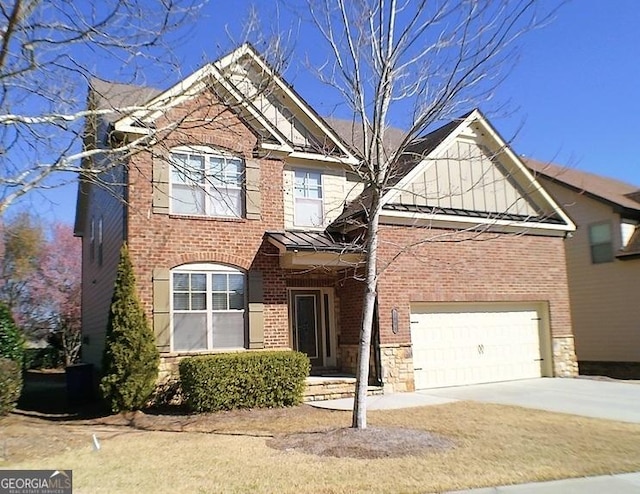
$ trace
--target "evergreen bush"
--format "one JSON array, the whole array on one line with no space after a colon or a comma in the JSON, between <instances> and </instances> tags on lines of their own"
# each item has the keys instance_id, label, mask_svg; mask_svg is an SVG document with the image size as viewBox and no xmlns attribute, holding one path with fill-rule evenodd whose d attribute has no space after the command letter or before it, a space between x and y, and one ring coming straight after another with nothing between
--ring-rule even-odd
<instances>
[{"instance_id":1,"label":"evergreen bush","mask_svg":"<svg viewBox=\"0 0 640 494\"><path fill-rule=\"evenodd\" d=\"M18 362L8 358L0 357L0 416L6 415L14 409L19 398L22 388L22 371Z\"/></svg>"},{"instance_id":2,"label":"evergreen bush","mask_svg":"<svg viewBox=\"0 0 640 494\"><path fill-rule=\"evenodd\" d=\"M0 303L0 356L15 361L21 370L24 359L24 339L20 330L16 325L14 321L10 310L4 303Z\"/></svg>"},{"instance_id":3,"label":"evergreen bush","mask_svg":"<svg viewBox=\"0 0 640 494\"><path fill-rule=\"evenodd\" d=\"M145 406L154 391L158 373L159 355L155 342L155 338L140 303L137 293L134 273L126 244L121 249L119 263L109 317L102 366L103 375L100 385L102 395L113 412L137 410Z\"/></svg>"},{"instance_id":4,"label":"evergreen bush","mask_svg":"<svg viewBox=\"0 0 640 494\"><path fill-rule=\"evenodd\" d=\"M202 412L243 408L283 407L301 403L310 367L309 357L299 352L283 351L222 354L185 358L179 363L180 378L186 405L193 411Z\"/></svg>"}]
</instances>

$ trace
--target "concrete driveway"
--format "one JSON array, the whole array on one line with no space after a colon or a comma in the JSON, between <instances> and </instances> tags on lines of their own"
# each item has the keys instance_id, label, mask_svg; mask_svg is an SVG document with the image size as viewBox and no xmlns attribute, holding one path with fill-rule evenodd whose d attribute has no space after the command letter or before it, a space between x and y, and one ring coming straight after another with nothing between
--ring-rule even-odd
<instances>
[{"instance_id":1,"label":"concrete driveway","mask_svg":"<svg viewBox=\"0 0 640 494\"><path fill-rule=\"evenodd\" d=\"M628 383L617 381L606 381L583 378L542 378L528 380L434 389L418 391L417 394L435 399L464 400L519 406L556 412L635 423L640 423L640 383Z\"/></svg>"}]
</instances>

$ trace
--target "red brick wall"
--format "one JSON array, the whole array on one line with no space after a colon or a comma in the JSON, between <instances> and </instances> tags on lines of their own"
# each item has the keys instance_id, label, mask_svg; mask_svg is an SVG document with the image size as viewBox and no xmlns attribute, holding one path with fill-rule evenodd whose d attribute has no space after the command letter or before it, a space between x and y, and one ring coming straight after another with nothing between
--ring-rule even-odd
<instances>
[{"instance_id":1,"label":"red brick wall","mask_svg":"<svg viewBox=\"0 0 640 494\"><path fill-rule=\"evenodd\" d=\"M349 272L339 283L337 292L340 299L340 344L357 345L359 341L359 335L362 318L362 306L364 294L364 284L353 277L353 273Z\"/></svg>"},{"instance_id":2,"label":"red brick wall","mask_svg":"<svg viewBox=\"0 0 640 494\"><path fill-rule=\"evenodd\" d=\"M283 178L283 162L273 159L260 159L262 220L227 219L160 214L152 213L152 158L150 153L140 153L132 158L129 177L128 243L136 273L138 288L142 303L148 316L152 315L152 274L155 267L171 268L185 263L198 262L222 263L235 266L244 270L257 269L263 272L265 293L265 347L279 347L289 345L285 280L280 268L277 249L269 244L263 245L263 235L266 230L282 230L284 223L282 186ZM250 160L258 139L235 114L222 108L210 95L204 95L170 112L164 120L181 119L182 125L158 144L158 148L165 150L177 145L208 145L225 150ZM203 120L216 117L215 124L206 125Z\"/></svg>"},{"instance_id":3,"label":"red brick wall","mask_svg":"<svg viewBox=\"0 0 640 494\"><path fill-rule=\"evenodd\" d=\"M409 228L385 225L380 229L380 268L386 267L379 280L379 307L381 338L381 344L410 342L410 302L430 302L549 301L552 336L571 336L571 324L563 239L529 235L497 234L452 234L446 230ZM395 306L399 312L399 331L394 335L391 330L391 311ZM385 263L404 248L398 259L385 267ZM421 242L434 236L441 241ZM416 243L416 248L406 248Z\"/></svg>"}]
</instances>

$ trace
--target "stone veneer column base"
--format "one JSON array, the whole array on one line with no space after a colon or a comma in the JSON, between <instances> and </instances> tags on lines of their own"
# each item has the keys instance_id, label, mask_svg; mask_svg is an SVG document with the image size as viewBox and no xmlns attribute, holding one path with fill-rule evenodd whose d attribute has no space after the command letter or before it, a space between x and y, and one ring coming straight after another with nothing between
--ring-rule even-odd
<instances>
[{"instance_id":1,"label":"stone veneer column base","mask_svg":"<svg viewBox=\"0 0 640 494\"><path fill-rule=\"evenodd\" d=\"M382 379L385 393L415 391L415 386L413 365L412 346L409 342L405 344L382 344L380 350L381 355Z\"/></svg>"},{"instance_id":2,"label":"stone veneer column base","mask_svg":"<svg viewBox=\"0 0 640 494\"><path fill-rule=\"evenodd\" d=\"M553 373L555 377L577 377L579 372L573 336L564 336L560 337L552 337L553 363Z\"/></svg>"}]
</instances>

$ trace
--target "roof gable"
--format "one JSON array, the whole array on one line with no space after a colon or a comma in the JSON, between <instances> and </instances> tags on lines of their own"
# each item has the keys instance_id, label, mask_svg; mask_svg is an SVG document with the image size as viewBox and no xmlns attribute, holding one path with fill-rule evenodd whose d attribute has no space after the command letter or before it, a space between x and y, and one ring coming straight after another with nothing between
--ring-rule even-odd
<instances>
[{"instance_id":1,"label":"roof gable","mask_svg":"<svg viewBox=\"0 0 640 494\"><path fill-rule=\"evenodd\" d=\"M152 121L169 109L199 95L205 88L214 88L223 101L240 113L246 123L254 128L262 138L261 147L267 151L279 151L303 158L312 155L316 159L332 160L350 163L357 162L355 157L337 135L293 89L290 85L265 62L250 45L246 44L217 61L206 65L193 74L146 103L145 107L117 121L116 128L130 132L144 132L144 127L135 123Z\"/></svg>"},{"instance_id":2,"label":"roof gable","mask_svg":"<svg viewBox=\"0 0 640 494\"><path fill-rule=\"evenodd\" d=\"M484 117L478 109L439 129L412 146L416 161L404 166L404 174L390 191L382 197L383 215L438 221L489 224L514 227L539 228L549 228L562 231L570 231L576 229L569 218L541 186Z\"/></svg>"}]
</instances>

